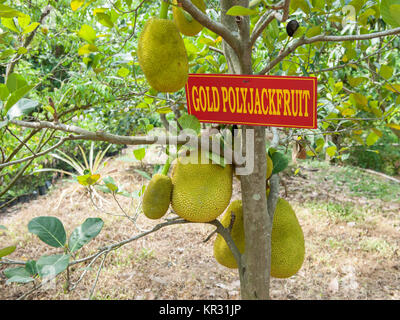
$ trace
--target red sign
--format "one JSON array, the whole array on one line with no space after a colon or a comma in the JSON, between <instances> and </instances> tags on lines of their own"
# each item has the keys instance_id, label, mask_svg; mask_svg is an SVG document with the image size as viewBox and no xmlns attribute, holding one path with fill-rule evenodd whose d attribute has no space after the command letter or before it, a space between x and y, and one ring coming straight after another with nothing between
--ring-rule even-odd
<instances>
[{"instance_id":1,"label":"red sign","mask_svg":"<svg viewBox=\"0 0 400 320\"><path fill-rule=\"evenodd\" d=\"M185 88L189 113L197 117L201 123L202 122L282 127L317 129L317 78L313 77L271 76L216 74L190 74Z\"/></svg>"}]
</instances>

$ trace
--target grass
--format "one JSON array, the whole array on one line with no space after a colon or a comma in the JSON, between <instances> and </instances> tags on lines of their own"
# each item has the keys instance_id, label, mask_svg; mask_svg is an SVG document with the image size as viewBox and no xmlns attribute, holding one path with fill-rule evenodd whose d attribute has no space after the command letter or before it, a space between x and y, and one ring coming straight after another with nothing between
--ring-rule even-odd
<instances>
[{"instance_id":1,"label":"grass","mask_svg":"<svg viewBox=\"0 0 400 320\"><path fill-rule=\"evenodd\" d=\"M396 246L389 243L385 240L381 238L375 237L369 237L371 238L366 238L361 240L359 244L360 248L364 251L369 252L375 252L383 256L391 256L394 252L396 250Z\"/></svg>"},{"instance_id":2,"label":"grass","mask_svg":"<svg viewBox=\"0 0 400 320\"><path fill-rule=\"evenodd\" d=\"M364 220L365 214L362 210L352 203L329 202L323 201L313 200L315 201L307 201L303 204L306 208L310 209L315 213L321 215L328 216L332 220L336 221L353 222L360 221Z\"/></svg>"},{"instance_id":3,"label":"grass","mask_svg":"<svg viewBox=\"0 0 400 320\"><path fill-rule=\"evenodd\" d=\"M306 162L309 167L317 169L322 169L316 173L320 178L325 180L334 185L344 187L348 189L350 195L356 197L364 197L368 199L380 199L383 201L391 201L400 202L400 183L397 183L379 176L372 175L356 167L349 166L339 167L332 167L327 162L308 160Z\"/></svg>"}]
</instances>

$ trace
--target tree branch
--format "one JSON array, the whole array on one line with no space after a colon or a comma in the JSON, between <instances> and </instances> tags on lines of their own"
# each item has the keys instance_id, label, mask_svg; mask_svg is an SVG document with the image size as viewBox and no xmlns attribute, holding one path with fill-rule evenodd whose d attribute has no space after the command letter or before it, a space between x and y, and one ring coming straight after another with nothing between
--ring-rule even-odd
<instances>
[{"instance_id":1,"label":"tree branch","mask_svg":"<svg viewBox=\"0 0 400 320\"><path fill-rule=\"evenodd\" d=\"M278 21L282 22L286 21L289 15L290 0L285 0L280 3L276 7L269 11L265 12L257 22L254 28L250 38L250 43L253 47L255 43L258 38L262 33L265 28L275 19L280 20ZM283 15L281 15L275 11L280 10L278 9L283 9Z\"/></svg>"},{"instance_id":2,"label":"tree branch","mask_svg":"<svg viewBox=\"0 0 400 320\"><path fill-rule=\"evenodd\" d=\"M299 47L303 45L308 44L319 42L342 42L346 41L367 40L393 35L400 34L400 27L385 31L359 35L338 36L334 36L320 35L310 38L306 38L304 37L298 40L292 45L288 47L285 51L280 54L272 61L261 71L258 74L262 75L267 73L286 57L295 51Z\"/></svg>"},{"instance_id":3,"label":"tree branch","mask_svg":"<svg viewBox=\"0 0 400 320\"><path fill-rule=\"evenodd\" d=\"M16 56L8 66L6 72L5 80L4 82L5 84L8 77L13 71L17 63L23 55L21 54L17 54ZM25 40L24 44L23 45L24 48L27 48L32 41L39 27L39 25L29 34L29 35ZM41 15L39 20L39 24L41 24L42 24L46 17L50 14L52 8L49 4L44 10Z\"/></svg>"},{"instance_id":4,"label":"tree branch","mask_svg":"<svg viewBox=\"0 0 400 320\"><path fill-rule=\"evenodd\" d=\"M240 47L241 47L239 39L221 23L213 21L204 13L199 9L189 0L177 0L178 4L181 4L184 10L191 14L194 19L210 30L221 36L226 42L230 45L237 55L240 55Z\"/></svg>"}]
</instances>

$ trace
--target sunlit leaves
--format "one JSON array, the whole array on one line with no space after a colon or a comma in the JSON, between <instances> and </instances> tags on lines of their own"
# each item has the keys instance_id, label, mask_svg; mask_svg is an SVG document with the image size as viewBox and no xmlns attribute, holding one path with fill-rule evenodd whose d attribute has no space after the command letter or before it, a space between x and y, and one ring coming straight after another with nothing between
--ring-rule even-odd
<instances>
[{"instance_id":1,"label":"sunlit leaves","mask_svg":"<svg viewBox=\"0 0 400 320\"><path fill-rule=\"evenodd\" d=\"M98 49L95 45L91 44L86 44L78 49L78 55L82 56L83 55L84 55L99 51L98 50Z\"/></svg>"},{"instance_id":2,"label":"sunlit leaves","mask_svg":"<svg viewBox=\"0 0 400 320\"><path fill-rule=\"evenodd\" d=\"M17 33L19 33L20 32L15 23L14 19L12 18L1 18L1 22L3 26Z\"/></svg>"},{"instance_id":3,"label":"sunlit leaves","mask_svg":"<svg viewBox=\"0 0 400 320\"><path fill-rule=\"evenodd\" d=\"M140 148L133 150L133 153L136 159L140 161L142 161L144 158L146 153L146 149L144 148Z\"/></svg>"},{"instance_id":4,"label":"sunlit leaves","mask_svg":"<svg viewBox=\"0 0 400 320\"><path fill-rule=\"evenodd\" d=\"M96 31L90 26L86 24L83 24L81 28L79 32L78 31L78 36L86 41L91 44L93 44L96 39Z\"/></svg>"},{"instance_id":5,"label":"sunlit leaves","mask_svg":"<svg viewBox=\"0 0 400 320\"><path fill-rule=\"evenodd\" d=\"M386 80L390 79L392 76L394 71L392 67L386 65L382 65L379 71L379 74Z\"/></svg>"},{"instance_id":6,"label":"sunlit leaves","mask_svg":"<svg viewBox=\"0 0 400 320\"><path fill-rule=\"evenodd\" d=\"M257 12L258 11L247 8L243 7L244 6L234 5L236 6L232 6L226 13L226 15L237 16L245 16L250 15L257 14Z\"/></svg>"},{"instance_id":7,"label":"sunlit leaves","mask_svg":"<svg viewBox=\"0 0 400 320\"><path fill-rule=\"evenodd\" d=\"M30 25L23 29L23 34L26 34L31 32L35 30L40 24L41 23L36 22L31 23Z\"/></svg>"},{"instance_id":8,"label":"sunlit leaves","mask_svg":"<svg viewBox=\"0 0 400 320\"><path fill-rule=\"evenodd\" d=\"M84 4L85 0L71 0L71 9L74 11L78 10L83 4Z\"/></svg>"},{"instance_id":9,"label":"sunlit leaves","mask_svg":"<svg viewBox=\"0 0 400 320\"><path fill-rule=\"evenodd\" d=\"M322 30L322 28L320 24L319 26L315 26L309 29L306 33L306 37L309 38L316 36L320 34L321 34Z\"/></svg>"},{"instance_id":10,"label":"sunlit leaves","mask_svg":"<svg viewBox=\"0 0 400 320\"><path fill-rule=\"evenodd\" d=\"M84 175L76 177L79 183L80 184L84 186L90 186L95 184L100 178L101 177L100 174L89 174L91 173Z\"/></svg>"},{"instance_id":11,"label":"sunlit leaves","mask_svg":"<svg viewBox=\"0 0 400 320\"><path fill-rule=\"evenodd\" d=\"M0 4L0 17L3 18L11 18L16 17L23 14L19 11L2 4Z\"/></svg>"},{"instance_id":12,"label":"sunlit leaves","mask_svg":"<svg viewBox=\"0 0 400 320\"><path fill-rule=\"evenodd\" d=\"M17 246L14 245L10 246L3 248L0 249L0 260L3 257L8 255L15 251L16 247Z\"/></svg>"},{"instance_id":13,"label":"sunlit leaves","mask_svg":"<svg viewBox=\"0 0 400 320\"><path fill-rule=\"evenodd\" d=\"M384 21L392 27L397 28L395 27L400 27L400 23L399 18L400 20L399 14L399 10L398 5L400 5L400 0L382 0L381 3L380 7L381 15Z\"/></svg>"},{"instance_id":14,"label":"sunlit leaves","mask_svg":"<svg viewBox=\"0 0 400 320\"><path fill-rule=\"evenodd\" d=\"M378 132L372 131L368 134L368 135L366 139L366 143L369 147L370 146L376 143L380 137L377 133Z\"/></svg>"},{"instance_id":15,"label":"sunlit leaves","mask_svg":"<svg viewBox=\"0 0 400 320\"><path fill-rule=\"evenodd\" d=\"M113 28L114 24L111 19L111 17L107 14L100 12L99 11L96 15L97 20L103 25L109 28Z\"/></svg>"},{"instance_id":16,"label":"sunlit leaves","mask_svg":"<svg viewBox=\"0 0 400 320\"><path fill-rule=\"evenodd\" d=\"M124 67L121 67L117 72L118 76L125 78L126 77L130 74L130 70Z\"/></svg>"}]
</instances>

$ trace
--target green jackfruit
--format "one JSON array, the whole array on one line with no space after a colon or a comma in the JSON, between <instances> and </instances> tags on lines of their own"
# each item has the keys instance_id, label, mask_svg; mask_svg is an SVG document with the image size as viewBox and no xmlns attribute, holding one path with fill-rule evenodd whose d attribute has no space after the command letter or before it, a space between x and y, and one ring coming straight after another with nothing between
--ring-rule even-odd
<instances>
[{"instance_id":1,"label":"green jackfruit","mask_svg":"<svg viewBox=\"0 0 400 320\"><path fill-rule=\"evenodd\" d=\"M171 20L152 17L147 21L139 38L137 51L139 64L150 86L156 90L162 92L175 92L181 89L187 82L189 69L188 64L188 60L185 46L182 38L174 22Z\"/></svg>"},{"instance_id":2,"label":"green jackfruit","mask_svg":"<svg viewBox=\"0 0 400 320\"><path fill-rule=\"evenodd\" d=\"M232 195L232 165L227 165L224 167L211 163L205 164L200 162L200 151L197 160L193 154L183 160L179 157L173 168L172 182L173 186L172 199L171 204L176 214L185 219L192 222L208 222L215 219L225 210L229 203ZM193 163L195 159L197 163Z\"/></svg>"},{"instance_id":3,"label":"green jackfruit","mask_svg":"<svg viewBox=\"0 0 400 320\"><path fill-rule=\"evenodd\" d=\"M274 215L271 239L271 276L277 278L287 278L297 273L303 264L305 253L305 248L303 232L294 211L290 205L286 200L280 198L277 203L276 210ZM236 218L231 232L232 238L241 253L243 253L245 248L245 236L243 224L243 219L242 202L240 200L232 202L221 222L226 228L229 224L230 220L230 212L235 212ZM229 268L237 268L237 264L231 251L222 236L217 235L214 245L214 256L218 263Z\"/></svg>"},{"instance_id":4,"label":"green jackfruit","mask_svg":"<svg viewBox=\"0 0 400 320\"><path fill-rule=\"evenodd\" d=\"M172 6L173 17L174 21L178 28L181 33L187 36L195 36L203 29L203 25L196 20L188 13L190 21L185 17L184 9L177 6ZM192 0L191 2L199 9L203 12L207 11L206 10L206 3L202 0ZM177 5L177 1L174 0L173 4Z\"/></svg>"},{"instance_id":5,"label":"green jackfruit","mask_svg":"<svg viewBox=\"0 0 400 320\"><path fill-rule=\"evenodd\" d=\"M172 183L171 178L165 175L159 174L155 174L150 181L144 192L142 205L143 211L146 217L150 219L159 219L165 215L168 210L171 199L172 187Z\"/></svg>"},{"instance_id":6,"label":"green jackfruit","mask_svg":"<svg viewBox=\"0 0 400 320\"><path fill-rule=\"evenodd\" d=\"M289 202L279 197L277 204L273 220L273 225L271 239L271 276L277 278L287 278L297 273L303 264L305 253L305 245L303 232L294 211Z\"/></svg>"},{"instance_id":7,"label":"green jackfruit","mask_svg":"<svg viewBox=\"0 0 400 320\"><path fill-rule=\"evenodd\" d=\"M235 218L231 231L232 238L240 253L243 253L245 248L244 234L243 217L242 200L234 200L229 206L221 220L221 224L226 228L228 228L231 222L231 214L233 211ZM215 259L222 265L229 268L238 268L236 261L232 253L224 239L219 233L215 240L213 250Z\"/></svg>"}]
</instances>

